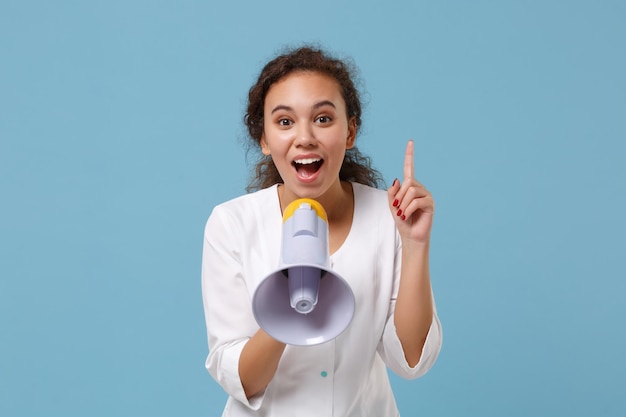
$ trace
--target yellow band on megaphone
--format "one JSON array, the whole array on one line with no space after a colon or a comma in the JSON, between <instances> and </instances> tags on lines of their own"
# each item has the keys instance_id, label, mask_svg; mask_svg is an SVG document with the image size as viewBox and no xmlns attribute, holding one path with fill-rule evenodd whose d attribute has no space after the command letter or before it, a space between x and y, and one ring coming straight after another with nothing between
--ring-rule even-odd
<instances>
[{"instance_id":1,"label":"yellow band on megaphone","mask_svg":"<svg viewBox=\"0 0 626 417\"><path fill-rule=\"evenodd\" d=\"M327 224L328 222L327 215L323 207L320 203L315 200L307 198L301 198L295 200L288 205L285 210L283 216L283 223L287 221L303 203L308 203L315 212L316 212L317 216L324 220Z\"/></svg>"}]
</instances>

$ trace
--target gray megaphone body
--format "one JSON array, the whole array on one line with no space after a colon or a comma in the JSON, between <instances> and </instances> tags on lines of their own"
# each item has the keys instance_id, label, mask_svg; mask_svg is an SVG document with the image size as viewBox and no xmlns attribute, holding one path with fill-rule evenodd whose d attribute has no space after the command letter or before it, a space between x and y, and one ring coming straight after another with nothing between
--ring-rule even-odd
<instances>
[{"instance_id":1,"label":"gray megaphone body","mask_svg":"<svg viewBox=\"0 0 626 417\"><path fill-rule=\"evenodd\" d=\"M328 223L326 212L317 201L310 199L298 199L291 203L285 210L283 217L281 252L281 257L278 269L263 279L256 289L252 301L253 312L258 324L264 331L277 340L290 345L305 346L317 345L334 339L348 327L354 314L355 304L354 294L345 280L331 269L329 252Z\"/></svg>"}]
</instances>

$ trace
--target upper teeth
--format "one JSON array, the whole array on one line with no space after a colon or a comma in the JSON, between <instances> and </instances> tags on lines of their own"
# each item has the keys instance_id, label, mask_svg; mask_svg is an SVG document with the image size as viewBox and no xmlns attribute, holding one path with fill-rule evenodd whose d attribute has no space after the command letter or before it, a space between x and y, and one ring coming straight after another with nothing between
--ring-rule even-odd
<instances>
[{"instance_id":1,"label":"upper teeth","mask_svg":"<svg viewBox=\"0 0 626 417\"><path fill-rule=\"evenodd\" d=\"M300 164L311 164L319 161L322 159L316 158L305 158L303 159L299 159L294 161L295 163Z\"/></svg>"}]
</instances>

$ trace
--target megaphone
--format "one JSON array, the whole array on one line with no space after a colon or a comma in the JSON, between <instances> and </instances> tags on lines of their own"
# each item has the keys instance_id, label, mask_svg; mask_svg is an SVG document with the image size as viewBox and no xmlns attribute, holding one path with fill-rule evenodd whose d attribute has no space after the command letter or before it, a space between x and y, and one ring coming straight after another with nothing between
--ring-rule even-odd
<instances>
[{"instance_id":1,"label":"megaphone","mask_svg":"<svg viewBox=\"0 0 626 417\"><path fill-rule=\"evenodd\" d=\"M320 203L311 199L297 199L287 206L283 215L281 256L278 269L263 279L254 292L252 303L253 313L258 324L264 331L277 340L287 344L299 346L312 346L332 340L342 333L350 323L354 314L355 304L354 295L347 282L341 276L331 269L329 252L328 221L326 213Z\"/></svg>"}]
</instances>

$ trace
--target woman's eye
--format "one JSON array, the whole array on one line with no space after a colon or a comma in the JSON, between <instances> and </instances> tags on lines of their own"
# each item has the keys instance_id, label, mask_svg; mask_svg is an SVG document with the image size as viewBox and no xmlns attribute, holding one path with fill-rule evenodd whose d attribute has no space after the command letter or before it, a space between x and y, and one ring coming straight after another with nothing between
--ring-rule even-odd
<instances>
[{"instance_id":1,"label":"woman's eye","mask_svg":"<svg viewBox=\"0 0 626 417\"><path fill-rule=\"evenodd\" d=\"M289 126L293 123L288 119L279 119L278 122L279 125L282 126Z\"/></svg>"},{"instance_id":2,"label":"woman's eye","mask_svg":"<svg viewBox=\"0 0 626 417\"><path fill-rule=\"evenodd\" d=\"M332 119L328 116L319 116L317 119L318 122L321 123L329 123Z\"/></svg>"}]
</instances>

